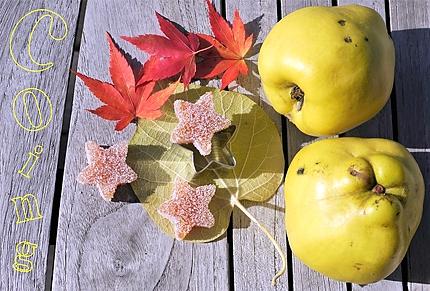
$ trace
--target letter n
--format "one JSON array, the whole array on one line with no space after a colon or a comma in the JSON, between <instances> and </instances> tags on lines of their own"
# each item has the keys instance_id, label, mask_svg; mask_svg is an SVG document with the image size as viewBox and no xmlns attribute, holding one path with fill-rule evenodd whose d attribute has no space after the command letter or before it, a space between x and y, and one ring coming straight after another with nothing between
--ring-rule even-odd
<instances>
[{"instance_id":1,"label":"letter n","mask_svg":"<svg viewBox=\"0 0 430 291\"><path fill-rule=\"evenodd\" d=\"M32 194L27 194L23 196L18 196L11 199L11 200L14 205L15 211L17 218L17 224L24 223L31 221L42 219L42 215L40 211L39 204L37 197Z\"/></svg>"}]
</instances>

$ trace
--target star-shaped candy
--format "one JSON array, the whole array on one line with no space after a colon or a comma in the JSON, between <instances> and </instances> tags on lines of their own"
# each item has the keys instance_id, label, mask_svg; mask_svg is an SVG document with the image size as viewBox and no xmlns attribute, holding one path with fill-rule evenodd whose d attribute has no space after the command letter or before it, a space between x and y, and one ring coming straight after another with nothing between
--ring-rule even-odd
<instances>
[{"instance_id":1,"label":"star-shaped candy","mask_svg":"<svg viewBox=\"0 0 430 291\"><path fill-rule=\"evenodd\" d=\"M231 125L231 121L216 112L214 106L212 91L201 96L195 104L181 100L176 100L174 103L174 107L175 113L179 120L179 123L173 131L171 136L171 140L173 143L184 144L192 143L198 150L201 155L205 156L210 154L211 150L213 134L227 128Z\"/></svg>"},{"instance_id":2,"label":"star-shaped candy","mask_svg":"<svg viewBox=\"0 0 430 291\"><path fill-rule=\"evenodd\" d=\"M121 142L105 149L101 147L95 142L90 141L85 144L85 149L89 165L81 171L77 178L77 181L83 184L96 185L98 188L100 193L105 200L110 201L113 197L118 186L124 184L131 183L137 179L137 175L126 163L126 159L128 151L128 145L126 141Z\"/></svg>"},{"instance_id":3,"label":"star-shaped candy","mask_svg":"<svg viewBox=\"0 0 430 291\"><path fill-rule=\"evenodd\" d=\"M187 234L196 226L210 228L214 226L215 220L208 207L210 201L214 195L216 190L216 186L211 184L198 187L194 189L187 182L180 179L176 179L171 199L161 204L158 210L159 214L171 221L174 226L176 239L180 240L184 239Z\"/></svg>"}]
</instances>

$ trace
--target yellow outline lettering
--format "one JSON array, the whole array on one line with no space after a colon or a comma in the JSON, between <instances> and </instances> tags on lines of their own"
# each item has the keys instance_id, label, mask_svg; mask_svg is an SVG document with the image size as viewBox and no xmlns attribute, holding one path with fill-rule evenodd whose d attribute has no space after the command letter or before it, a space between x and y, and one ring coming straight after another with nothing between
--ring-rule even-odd
<instances>
[{"instance_id":1,"label":"yellow outline lettering","mask_svg":"<svg viewBox=\"0 0 430 291\"><path fill-rule=\"evenodd\" d=\"M36 9L29 12L20 18L13 28L10 34L9 41L9 49L10 55L14 63L19 67L24 70L28 72L42 72L47 70L54 66L54 62L40 63L33 58L31 51L31 44L33 37L34 32L39 24L44 18L48 17L50 18L50 22L48 31L49 37L55 41L61 41L65 39L68 33L68 27L67 23L63 17L59 14L51 10L42 8L40 9ZM31 62L36 65L44 68L36 69L32 69L22 65L19 63L13 52L13 41L16 31L20 25L24 20L26 18L33 14L40 12L45 13L38 18L33 26L28 38L27 47L27 53L29 57ZM54 21L55 17L58 17L64 25L64 34L59 37L53 36Z\"/></svg>"},{"instance_id":2,"label":"yellow outline lettering","mask_svg":"<svg viewBox=\"0 0 430 291\"><path fill-rule=\"evenodd\" d=\"M32 171L40 157L40 156L43 151L43 146L39 145L34 148L33 152L28 152L28 157L21 169L18 170L18 174L19 174L29 179L32 177L31 174Z\"/></svg>"},{"instance_id":3,"label":"yellow outline lettering","mask_svg":"<svg viewBox=\"0 0 430 291\"><path fill-rule=\"evenodd\" d=\"M40 209L38 200L36 196L32 194L27 194L23 196L18 196L11 199L11 201L14 205L15 211L17 218L16 224L19 224L42 219L43 218Z\"/></svg>"},{"instance_id":4,"label":"yellow outline lettering","mask_svg":"<svg viewBox=\"0 0 430 291\"><path fill-rule=\"evenodd\" d=\"M52 120L53 116L53 106L50 98L47 93L40 89L36 88L27 88L18 92L13 99L12 104L13 117L18 125L23 129L30 132L34 132L39 131L45 129L49 125ZM46 121L44 120L44 116L42 113L41 106L36 94L32 91L35 91L39 93L43 96L47 103L49 108L49 115ZM28 126L24 125L22 121L18 117L16 112L17 104L19 97L21 97L24 109L24 114L29 124ZM29 110L31 109L35 109L37 113L37 121L35 121L31 118ZM32 102L30 102L28 96L32 96L31 97Z\"/></svg>"},{"instance_id":5,"label":"yellow outline lettering","mask_svg":"<svg viewBox=\"0 0 430 291\"><path fill-rule=\"evenodd\" d=\"M16 244L16 252L15 254L13 266L12 266L15 271L23 273L27 273L32 271L33 269L33 263L30 259L34 254L38 246L36 243L32 243L27 241L22 241Z\"/></svg>"}]
</instances>

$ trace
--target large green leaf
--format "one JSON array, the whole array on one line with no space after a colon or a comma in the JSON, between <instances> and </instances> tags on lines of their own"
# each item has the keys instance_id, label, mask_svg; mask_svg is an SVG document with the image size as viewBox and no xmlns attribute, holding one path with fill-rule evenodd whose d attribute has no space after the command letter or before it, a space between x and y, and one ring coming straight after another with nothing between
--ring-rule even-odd
<instances>
[{"instance_id":1,"label":"large green leaf","mask_svg":"<svg viewBox=\"0 0 430 291\"><path fill-rule=\"evenodd\" d=\"M152 219L164 232L173 237L174 233L170 222L158 214L157 210L160 204L169 199L171 195L173 182L177 176L189 181L195 186L212 183L217 185L217 191L209 206L216 220L215 226L209 229L205 228L195 228L184 240L199 242L211 241L222 235L228 227L232 210L234 206L239 204L239 200L248 200L260 202L267 200L275 193L283 178L284 162L281 140L275 125L261 108L248 97L234 92L220 91L214 88L202 87L195 87L185 91L181 88L179 93L174 94L163 109L165 113L163 117L155 121L139 119L136 132L130 143L128 159L128 164L137 172L139 179L132 184L133 189ZM180 99L194 102L207 91L213 91L216 111L230 119L237 128L230 142L230 148L237 162L236 166L232 169L207 170L197 176L193 163L193 152L170 142L170 135L178 121L173 111L173 100Z\"/></svg>"}]
</instances>

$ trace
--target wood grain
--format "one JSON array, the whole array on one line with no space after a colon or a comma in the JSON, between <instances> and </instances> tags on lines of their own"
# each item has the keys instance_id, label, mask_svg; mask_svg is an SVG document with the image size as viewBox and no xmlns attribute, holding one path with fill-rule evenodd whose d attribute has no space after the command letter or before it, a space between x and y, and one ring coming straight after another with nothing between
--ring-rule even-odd
<instances>
[{"instance_id":1,"label":"wood grain","mask_svg":"<svg viewBox=\"0 0 430 291\"><path fill-rule=\"evenodd\" d=\"M346 284L332 280L310 269L294 256L292 261L293 263L293 286L294 290L346 290ZM303 143L308 142L315 138L306 135L299 131L292 123L288 122L287 125L288 161L290 162ZM284 16L291 12L303 7L319 5L324 6L331 6L331 1L327 0L318 0L306 1L296 0L292 1L288 0L281 0L282 15Z\"/></svg>"},{"instance_id":2,"label":"wood grain","mask_svg":"<svg viewBox=\"0 0 430 291\"><path fill-rule=\"evenodd\" d=\"M61 205L54 273L53 290L225 290L229 289L228 246L225 238L209 244L193 244L176 241L161 233L148 217L143 208L137 204L112 203L104 202L95 189L76 184L76 176L86 163L83 147L86 141L91 140L108 145L120 140L127 140L133 133L133 125L122 133L114 133L113 125L85 112L85 108L93 108L99 104L80 81L76 83L75 91ZM104 32L109 31L124 50L143 61L145 56L131 45L119 39L119 35L135 35L159 31L154 11L158 11L172 20L182 24L187 29L202 32L209 32L209 28L204 4L199 0L161 1L141 1L137 0L117 1L94 0L88 2L83 32L78 70L87 74L103 80L108 80L108 50Z\"/></svg>"},{"instance_id":3,"label":"wood grain","mask_svg":"<svg viewBox=\"0 0 430 291\"><path fill-rule=\"evenodd\" d=\"M280 256L271 243L258 227L254 224L239 210L235 209L233 213L233 256L234 286L235 290L288 290L287 273L278 280L276 286L272 287L270 283L271 279L282 266ZM249 5L249 1L243 0L236 1L226 0L226 13L227 19L232 20L234 9L239 9L242 18L246 24L247 33L253 33L255 41L254 46L249 55L249 66L252 73L238 80L238 86L231 86L229 90L235 90L252 96L254 100L262 106L276 124L280 132L282 131L281 118L268 103L261 86L260 80L257 74L257 53L262 42L271 28L277 21L277 9L276 2L267 0L259 1ZM248 209L274 236L286 254L287 247L284 223L284 203L282 187L270 200L264 203L253 204L244 202Z\"/></svg>"},{"instance_id":4,"label":"wood grain","mask_svg":"<svg viewBox=\"0 0 430 291\"><path fill-rule=\"evenodd\" d=\"M345 133L344 136L363 137L369 138L374 137L393 139L393 132L391 108L391 100L389 100L382 110L374 117L360 126ZM401 267L399 266L387 279L376 283L367 285L364 287L353 284L351 289L359 291L376 290L374 291L383 290L403 290ZM371 8L377 11L385 21L386 16L384 0L339 0L338 5L355 4L360 4Z\"/></svg>"},{"instance_id":5,"label":"wood grain","mask_svg":"<svg viewBox=\"0 0 430 291\"><path fill-rule=\"evenodd\" d=\"M73 47L75 26L79 10L79 0L63 1L1 1L0 6L1 19L0 24L0 37L4 46L0 53L1 66L0 81L1 94L0 103L0 120L2 127L0 134L2 145L0 152L0 235L1 239L0 250L0 290L44 290L49 243L51 214L55 185L62 121L71 59ZM41 20L33 35L31 50L34 59L40 62L54 61L54 67L42 73L33 73L25 71L14 64L9 54L8 42L11 31L20 18L30 11L39 8L48 8L63 16L68 25L69 31L65 39L60 42L55 42L48 36L49 18ZM49 126L39 132L28 132L19 127L14 119L12 111L12 100L19 91L31 87L36 87L44 91L50 96L53 110L53 117ZM18 224L14 206L11 202L12 198L24 195L31 192L39 202L42 219ZM34 24L45 13L36 13L24 20L15 32L13 51L19 62L25 65L30 64L26 49L26 44ZM33 270L28 273L18 273L12 267L15 255L15 245L21 241L27 241L37 244L34 256L29 259L33 262ZM43 145L43 151L32 172L32 177L27 179L17 173L27 159L28 155L38 145ZM53 33L61 36L66 31L57 17L54 22ZM47 102L41 101L41 113L49 116L49 107ZM22 106L18 106L16 112L19 119L23 118L25 113ZM34 112L35 107L33 102L29 107L29 116L35 117ZM43 100L40 94L37 100Z\"/></svg>"},{"instance_id":6,"label":"wood grain","mask_svg":"<svg viewBox=\"0 0 430 291\"><path fill-rule=\"evenodd\" d=\"M398 140L407 147L424 149L430 147L430 118L428 112L430 105L430 52L427 47L430 40L430 1L401 1L393 0L389 2L392 36L395 43L396 53L396 77L395 86L397 117ZM429 153L412 153L419 164L425 180L426 188L423 217L420 225L411 244L408 255L408 272L409 290L430 290L430 270L428 266L430 262L430 255L428 251L428 247L430 240L430 212L428 206L430 202L429 192L430 186L430 158Z\"/></svg>"}]
</instances>

